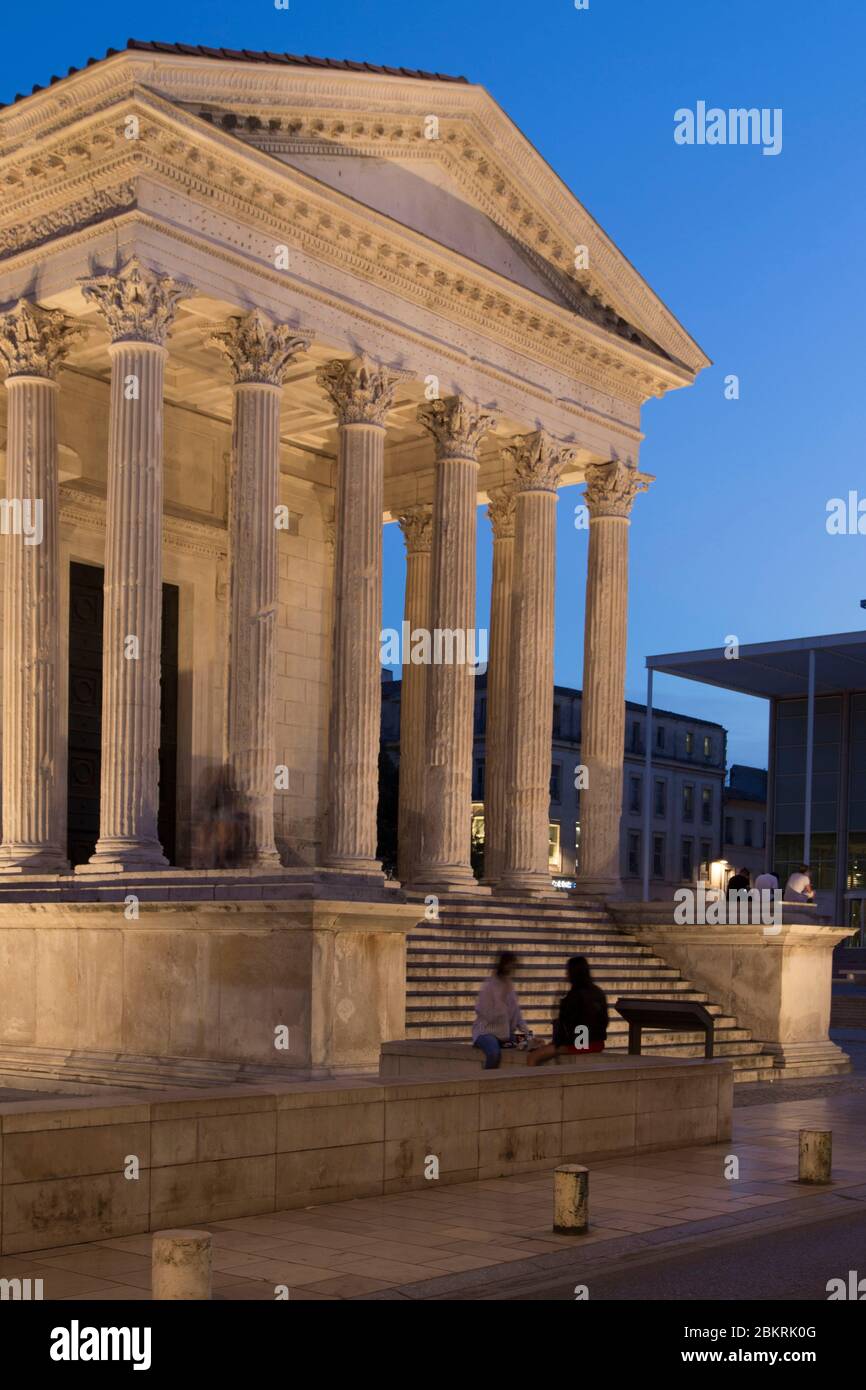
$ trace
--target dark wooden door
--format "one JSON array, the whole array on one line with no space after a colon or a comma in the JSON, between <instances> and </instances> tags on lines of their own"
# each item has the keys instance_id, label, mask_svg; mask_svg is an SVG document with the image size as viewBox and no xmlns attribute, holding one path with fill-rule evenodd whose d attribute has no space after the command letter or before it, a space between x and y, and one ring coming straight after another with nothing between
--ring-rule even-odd
<instances>
[{"instance_id":1,"label":"dark wooden door","mask_svg":"<svg viewBox=\"0 0 866 1390\"><path fill-rule=\"evenodd\" d=\"M103 599L103 567L72 563L70 569L69 637L69 699L67 831L68 856L72 865L87 861L93 853L99 832L102 703ZM167 858L174 863L176 838L178 642L179 590L176 586L163 584L161 719L159 759L160 777L158 821L159 836Z\"/></svg>"}]
</instances>

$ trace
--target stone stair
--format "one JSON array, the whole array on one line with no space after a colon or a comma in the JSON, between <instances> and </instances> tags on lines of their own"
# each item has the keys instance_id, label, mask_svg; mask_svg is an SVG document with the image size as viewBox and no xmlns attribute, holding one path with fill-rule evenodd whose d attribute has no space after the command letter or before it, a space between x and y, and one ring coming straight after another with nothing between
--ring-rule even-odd
<instances>
[{"instance_id":1,"label":"stone stair","mask_svg":"<svg viewBox=\"0 0 866 1390\"><path fill-rule=\"evenodd\" d=\"M467 1038L472 1028L475 998L499 950L513 950L521 959L516 984L523 1014L533 1031L549 1037L559 1000L567 987L563 972L568 957L579 953L588 959L596 982L607 994L611 1012L607 1049L616 1052L627 1052L628 1026L612 1007L620 996L701 1002L715 1018L715 1055L732 1061L737 1082L772 1078L773 1060L739 1023L636 938L618 929L598 901L565 896L529 902L521 898L453 896L439 898L439 921L422 920L407 938L407 1038ZM704 1052L703 1033L658 1031L643 1033L642 1049L653 1056L700 1057Z\"/></svg>"}]
</instances>

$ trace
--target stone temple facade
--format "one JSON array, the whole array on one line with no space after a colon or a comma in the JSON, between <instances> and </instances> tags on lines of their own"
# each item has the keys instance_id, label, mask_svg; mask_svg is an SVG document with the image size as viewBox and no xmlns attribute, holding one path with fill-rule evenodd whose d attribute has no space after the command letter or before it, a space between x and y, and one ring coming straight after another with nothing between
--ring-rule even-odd
<instances>
[{"instance_id":1,"label":"stone temple facade","mask_svg":"<svg viewBox=\"0 0 866 1390\"><path fill-rule=\"evenodd\" d=\"M557 487L584 480L590 523L585 635L581 892L615 895L618 890L629 528L634 498L653 481L639 467L641 404L693 381L708 359L489 95L461 78L180 46L133 44L0 110L0 446L4 457L0 1045L4 1059L51 1066L83 1052L151 1068L331 1073L368 1064L381 1038L401 1036L405 935L418 913L375 860L383 524L401 525L407 546L406 619L417 629L464 631L475 626L476 508L488 504L495 535L488 717L488 884L477 889L470 870L473 674L465 663L405 667L401 757L402 884L426 892L547 892Z\"/></svg>"}]
</instances>

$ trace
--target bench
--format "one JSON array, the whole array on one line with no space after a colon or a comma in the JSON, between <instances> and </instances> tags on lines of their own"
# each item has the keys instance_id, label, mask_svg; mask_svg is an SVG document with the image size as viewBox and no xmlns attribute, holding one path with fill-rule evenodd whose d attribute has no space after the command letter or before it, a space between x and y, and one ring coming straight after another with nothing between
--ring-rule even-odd
<instances>
[{"instance_id":1,"label":"bench","mask_svg":"<svg viewBox=\"0 0 866 1390\"><path fill-rule=\"evenodd\" d=\"M688 1031L702 1031L705 1036L705 1058L712 1058L714 1054L714 1019L704 1006L696 1002L684 1000L644 999L625 997L617 1000L614 1007L627 1024L629 1029L628 1052L633 1055L641 1055L641 1036L643 1028Z\"/></svg>"}]
</instances>

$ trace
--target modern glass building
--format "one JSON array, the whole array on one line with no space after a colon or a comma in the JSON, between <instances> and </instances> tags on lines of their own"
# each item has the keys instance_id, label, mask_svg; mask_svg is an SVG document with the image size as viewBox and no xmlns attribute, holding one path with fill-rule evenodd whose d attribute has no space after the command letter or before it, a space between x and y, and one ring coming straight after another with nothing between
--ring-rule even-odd
<instances>
[{"instance_id":1,"label":"modern glass building","mask_svg":"<svg viewBox=\"0 0 866 1390\"><path fill-rule=\"evenodd\" d=\"M657 671L768 699L770 708L766 867L777 874L782 886L793 869L808 862L821 909L853 929L850 944L866 948L866 631L740 646L734 656L728 648L647 657L650 690L652 674Z\"/></svg>"}]
</instances>

